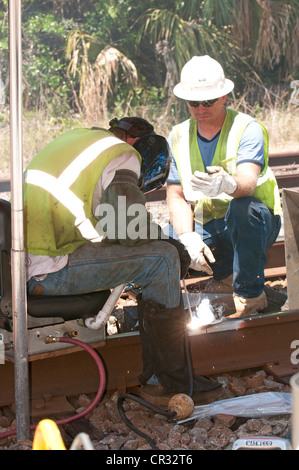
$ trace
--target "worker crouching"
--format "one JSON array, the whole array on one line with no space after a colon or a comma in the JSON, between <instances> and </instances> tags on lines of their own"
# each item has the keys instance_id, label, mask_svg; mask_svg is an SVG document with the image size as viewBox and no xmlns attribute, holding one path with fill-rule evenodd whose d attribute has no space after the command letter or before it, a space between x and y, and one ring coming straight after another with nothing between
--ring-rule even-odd
<instances>
[{"instance_id":1,"label":"worker crouching","mask_svg":"<svg viewBox=\"0 0 299 470\"><path fill-rule=\"evenodd\" d=\"M172 154L172 165L167 185L167 197L171 224L170 231L186 246L191 258L191 268L214 277L200 286L206 292L228 294L212 302L212 306L216 309L221 308L223 315L231 317L245 316L265 310L267 306L267 299L264 290L264 270L267 258L266 251L275 241L279 233L281 225L281 207L278 186L273 173L269 166L269 145L268 134L263 125L248 115L226 107L227 94L233 90L234 86L233 82L225 77L221 65L209 56L196 56L186 63L181 72L181 82L174 87L174 95L186 101L190 115L189 119L173 128L169 137Z\"/></svg>"},{"instance_id":2,"label":"worker crouching","mask_svg":"<svg viewBox=\"0 0 299 470\"><path fill-rule=\"evenodd\" d=\"M72 295L110 289L128 283L139 284L142 290L142 298L139 302L139 309L144 366L147 377L153 374L157 376L165 391L182 392L188 389L193 380L187 365L185 342L185 315L181 300L180 279L189 267L190 259L188 252L181 243L164 237L161 228L151 220L151 214L143 209L141 220L136 218L135 209L146 206L145 192L163 185L169 173L169 148L165 139L154 132L153 126L142 118L126 118L111 120L109 130L95 127L88 129L74 129L58 137L39 152L27 166L24 177L25 240L27 264L27 289L29 295L54 296ZM197 378L193 388L202 391L220 388L218 384L206 379Z\"/></svg>"}]
</instances>

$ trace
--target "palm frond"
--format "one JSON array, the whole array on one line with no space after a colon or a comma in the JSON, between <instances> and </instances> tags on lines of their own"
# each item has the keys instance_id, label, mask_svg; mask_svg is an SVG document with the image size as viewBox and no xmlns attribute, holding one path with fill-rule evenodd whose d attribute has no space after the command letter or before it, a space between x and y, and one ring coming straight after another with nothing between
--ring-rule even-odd
<instances>
[{"instance_id":1,"label":"palm frond","mask_svg":"<svg viewBox=\"0 0 299 470\"><path fill-rule=\"evenodd\" d=\"M147 32L150 34L153 42L156 44L160 41L164 40L168 42L174 56L176 62L179 69L194 55L212 54L216 59L224 56L229 57L232 52L228 39L227 33L220 28L218 28L209 21L201 20L186 21L176 13L166 10L148 10L140 19L138 23L138 41L140 42ZM225 49L222 44L226 45Z\"/></svg>"},{"instance_id":2,"label":"palm frond","mask_svg":"<svg viewBox=\"0 0 299 470\"><path fill-rule=\"evenodd\" d=\"M131 85L133 87L137 85L138 78L137 69L132 61L118 50L107 45L98 55L94 64L87 63L86 72L82 86L81 100L84 108L87 120L92 123L106 119L108 107L108 99L110 94L117 93L118 85L123 83Z\"/></svg>"},{"instance_id":3,"label":"palm frond","mask_svg":"<svg viewBox=\"0 0 299 470\"><path fill-rule=\"evenodd\" d=\"M205 0L202 4L202 14L204 19L212 21L217 26L229 25L234 11L236 7L236 3L240 3L235 0Z\"/></svg>"},{"instance_id":4,"label":"palm frond","mask_svg":"<svg viewBox=\"0 0 299 470\"><path fill-rule=\"evenodd\" d=\"M296 27L298 19L298 9L292 2L288 3L282 1L260 0L256 0L262 10L261 22L260 25L258 38L255 50L255 62L259 67L264 63L268 63L271 68L280 62L283 56L287 56L290 61L289 50L292 43L294 31L296 31Z\"/></svg>"}]
</instances>

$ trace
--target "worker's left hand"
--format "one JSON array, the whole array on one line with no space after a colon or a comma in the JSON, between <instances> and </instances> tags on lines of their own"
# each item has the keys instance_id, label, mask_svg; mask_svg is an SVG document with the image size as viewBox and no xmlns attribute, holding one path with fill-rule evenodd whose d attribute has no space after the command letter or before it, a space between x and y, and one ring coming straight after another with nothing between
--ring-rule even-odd
<instances>
[{"instance_id":1,"label":"worker's left hand","mask_svg":"<svg viewBox=\"0 0 299 470\"><path fill-rule=\"evenodd\" d=\"M199 191L203 192L206 196L211 197L215 197L222 193L225 193L229 195L235 192L237 188L237 184L234 178L225 171L222 167L218 166L211 166L206 168L208 173L203 172L195 171L191 179L190 186L195 191Z\"/></svg>"}]
</instances>

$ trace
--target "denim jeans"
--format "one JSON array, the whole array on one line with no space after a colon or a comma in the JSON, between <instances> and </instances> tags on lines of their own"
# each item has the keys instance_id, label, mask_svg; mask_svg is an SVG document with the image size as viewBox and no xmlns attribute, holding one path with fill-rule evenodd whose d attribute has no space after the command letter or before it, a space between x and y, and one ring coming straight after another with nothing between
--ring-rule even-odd
<instances>
[{"instance_id":1,"label":"denim jeans","mask_svg":"<svg viewBox=\"0 0 299 470\"><path fill-rule=\"evenodd\" d=\"M142 296L144 300L150 299L163 305L167 308L177 307L180 302L180 260L176 248L165 241L154 241L137 246L131 247L118 244L112 244L108 242L94 243L88 243L69 256L68 263L64 268L57 272L49 274L44 281L38 281L32 278L28 281L27 288L29 295L37 285L44 288L43 295L64 295L77 294L109 289L124 283L134 283L140 285L142 289Z\"/></svg>"},{"instance_id":2,"label":"denim jeans","mask_svg":"<svg viewBox=\"0 0 299 470\"><path fill-rule=\"evenodd\" d=\"M267 259L266 250L275 242L281 227L281 219L279 215L275 215L260 201L253 197L231 199L225 218L215 219L203 225L195 223L194 230L200 233L204 241L211 249L216 259L216 263L209 263L213 271L214 280L221 280L233 273L233 280L234 292L238 295L247 298L258 297L264 290L264 271ZM174 233L170 230L169 235L175 237Z\"/></svg>"}]
</instances>

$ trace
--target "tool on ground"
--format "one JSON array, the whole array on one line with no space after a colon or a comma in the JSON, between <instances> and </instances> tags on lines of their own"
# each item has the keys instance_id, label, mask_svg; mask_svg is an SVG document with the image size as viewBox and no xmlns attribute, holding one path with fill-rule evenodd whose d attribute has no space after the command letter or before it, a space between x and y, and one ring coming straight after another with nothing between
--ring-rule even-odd
<instances>
[{"instance_id":1,"label":"tool on ground","mask_svg":"<svg viewBox=\"0 0 299 470\"><path fill-rule=\"evenodd\" d=\"M33 450L66 450L66 448L63 441L58 427L56 423L49 419L45 419L40 421L35 431L33 443Z\"/></svg>"},{"instance_id":2,"label":"tool on ground","mask_svg":"<svg viewBox=\"0 0 299 470\"><path fill-rule=\"evenodd\" d=\"M175 412L176 414L174 418L178 420L187 418L191 416L194 410L194 403L191 397L188 395L181 393L179 394L173 395L173 397L169 400L168 407L168 411L171 413Z\"/></svg>"},{"instance_id":3,"label":"tool on ground","mask_svg":"<svg viewBox=\"0 0 299 470\"><path fill-rule=\"evenodd\" d=\"M148 442L152 449L159 450L154 441L151 437L138 429L131 422L126 415L123 407L123 403L126 399L130 399L142 405L156 413L166 416L170 421L174 420L181 419L181 416L188 417L191 415L194 409L194 403L191 397L185 394L177 394L172 397L169 401L167 410L164 410L143 399L140 397L130 393L125 393L127 394L120 395L117 401L117 407L120 415L126 425L137 434L142 437Z\"/></svg>"},{"instance_id":4,"label":"tool on ground","mask_svg":"<svg viewBox=\"0 0 299 470\"><path fill-rule=\"evenodd\" d=\"M235 441L232 447L232 450L292 450L289 440L277 437L255 437L250 436L250 437L238 439L239 440Z\"/></svg>"},{"instance_id":5,"label":"tool on ground","mask_svg":"<svg viewBox=\"0 0 299 470\"><path fill-rule=\"evenodd\" d=\"M182 282L183 280L183 285L186 299L189 313L190 317L190 322L192 319L192 311L190 302L189 295L186 285L185 279L183 277Z\"/></svg>"}]
</instances>

